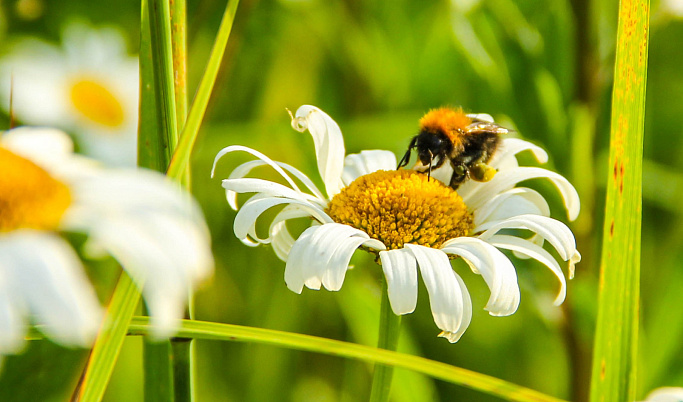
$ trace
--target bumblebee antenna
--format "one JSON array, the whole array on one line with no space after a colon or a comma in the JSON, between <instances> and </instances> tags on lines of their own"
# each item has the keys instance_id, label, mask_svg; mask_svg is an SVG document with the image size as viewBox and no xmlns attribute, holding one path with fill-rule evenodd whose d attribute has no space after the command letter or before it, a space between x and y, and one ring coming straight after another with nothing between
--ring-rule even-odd
<instances>
[{"instance_id":1,"label":"bumblebee antenna","mask_svg":"<svg viewBox=\"0 0 683 402\"><path fill-rule=\"evenodd\" d=\"M433 162L433 153L429 149L430 161L428 169L428 182L431 178L431 174Z\"/></svg>"}]
</instances>

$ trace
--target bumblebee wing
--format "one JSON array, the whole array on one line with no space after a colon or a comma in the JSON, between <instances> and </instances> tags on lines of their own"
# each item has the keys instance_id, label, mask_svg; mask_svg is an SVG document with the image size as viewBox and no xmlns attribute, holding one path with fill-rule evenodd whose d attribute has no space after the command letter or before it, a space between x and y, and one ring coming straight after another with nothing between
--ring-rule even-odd
<instances>
[{"instance_id":1,"label":"bumblebee wing","mask_svg":"<svg viewBox=\"0 0 683 402\"><path fill-rule=\"evenodd\" d=\"M469 134L485 133L498 134L506 134L512 131L491 122L474 122L467 127L466 132Z\"/></svg>"}]
</instances>

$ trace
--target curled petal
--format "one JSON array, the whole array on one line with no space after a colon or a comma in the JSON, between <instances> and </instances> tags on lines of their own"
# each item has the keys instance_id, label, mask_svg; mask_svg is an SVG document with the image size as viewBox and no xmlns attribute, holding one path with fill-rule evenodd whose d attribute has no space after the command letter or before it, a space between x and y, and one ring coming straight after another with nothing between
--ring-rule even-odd
<instances>
[{"instance_id":1,"label":"curled petal","mask_svg":"<svg viewBox=\"0 0 683 402\"><path fill-rule=\"evenodd\" d=\"M345 150L343 139L340 128L334 120L328 115L317 107L308 105L304 105L297 110L295 116L292 120L292 127L298 131L302 132L307 129L313 138L315 147L317 164L321 176L325 184L327 193L330 198L337 194L344 186L341 178L343 169Z\"/></svg>"},{"instance_id":2,"label":"curled petal","mask_svg":"<svg viewBox=\"0 0 683 402\"><path fill-rule=\"evenodd\" d=\"M292 189L281 184L266 180L253 178L239 178L237 179L224 179L221 186L226 189L226 197L230 201L230 193L258 193L260 197L277 197L294 199L302 201L307 201L325 208L326 202L311 195L299 192Z\"/></svg>"},{"instance_id":3,"label":"curled petal","mask_svg":"<svg viewBox=\"0 0 683 402\"><path fill-rule=\"evenodd\" d=\"M49 337L62 345L86 347L90 346L100 326L102 314L97 298L84 272L80 261L70 245L56 235L30 230L20 230L4 235L0 243L0 316L0 352L17 352L23 344L23 336L26 329L23 316L33 315L35 323L44 325L41 330Z\"/></svg>"},{"instance_id":4,"label":"curled petal","mask_svg":"<svg viewBox=\"0 0 683 402\"><path fill-rule=\"evenodd\" d=\"M497 168L501 160L515 155L526 150L531 150L538 162L545 163L549 160L546 151L532 143L518 138L503 138L501 142L501 149L491 158L490 165Z\"/></svg>"},{"instance_id":5,"label":"curled petal","mask_svg":"<svg viewBox=\"0 0 683 402\"><path fill-rule=\"evenodd\" d=\"M497 195L488 201L481 207L474 212L474 223L475 227L474 232L478 232L477 226L488 221L497 221L524 214L535 214L545 216L550 216L550 210L546 200L537 191L527 188L513 188Z\"/></svg>"},{"instance_id":6,"label":"curled petal","mask_svg":"<svg viewBox=\"0 0 683 402\"><path fill-rule=\"evenodd\" d=\"M505 235L494 235L487 241L495 247L511 250L525 255L538 261L547 266L560 281L560 288L557 296L554 302L555 305L559 305L564 302L566 295L566 281L562 271L558 263L547 251L530 241L513 236Z\"/></svg>"},{"instance_id":7,"label":"curled petal","mask_svg":"<svg viewBox=\"0 0 683 402\"><path fill-rule=\"evenodd\" d=\"M443 331L439 336L445 337L452 343L458 340L470 324L472 313L471 299L467 290L462 281L453 270L446 254L442 251L418 245L406 244L405 246L414 256L417 261L423 280L428 291L433 318L437 326Z\"/></svg>"},{"instance_id":8,"label":"curled petal","mask_svg":"<svg viewBox=\"0 0 683 402\"><path fill-rule=\"evenodd\" d=\"M394 249L396 250L381 251L379 254L383 271L387 281L388 292L388 296L393 312L397 315L402 315L412 313L416 306L418 294L417 283L417 263L413 254L408 249Z\"/></svg>"},{"instance_id":9,"label":"curled petal","mask_svg":"<svg viewBox=\"0 0 683 402\"><path fill-rule=\"evenodd\" d=\"M505 316L513 314L518 308L520 300L520 294L516 272L513 265L505 255L493 246L477 238L465 237L459 237L443 243L442 251L446 253L460 256L465 260L475 273L480 273L491 291L491 295L485 308L492 316Z\"/></svg>"},{"instance_id":10,"label":"curled petal","mask_svg":"<svg viewBox=\"0 0 683 402\"><path fill-rule=\"evenodd\" d=\"M328 223L323 225L311 227L304 231L292 247L285 268L285 281L289 289L300 294L304 285L308 288L318 290L323 283L330 290L339 290L343 282L345 273L348 268L348 263L355 249L370 239L366 233L347 225L335 223Z\"/></svg>"},{"instance_id":11,"label":"curled petal","mask_svg":"<svg viewBox=\"0 0 683 402\"><path fill-rule=\"evenodd\" d=\"M279 164L260 152L245 146L235 145L221 149L215 157L211 173L212 178L214 175L217 162L225 155L232 152L243 151L255 156L272 168L283 177L292 188L298 192L301 192L297 185ZM239 174L243 173L244 165L243 165L235 176L239 177Z\"/></svg>"},{"instance_id":12,"label":"curled petal","mask_svg":"<svg viewBox=\"0 0 683 402\"><path fill-rule=\"evenodd\" d=\"M563 223L552 218L536 215L522 215L511 218L501 221L484 223L480 228L485 231L477 237L482 240L487 240L499 231L503 229L525 229L530 230L536 233L552 244L564 261L580 259L580 255L576 258L577 253L575 239L573 234L569 228Z\"/></svg>"},{"instance_id":13,"label":"curled petal","mask_svg":"<svg viewBox=\"0 0 683 402\"><path fill-rule=\"evenodd\" d=\"M348 185L359 177L380 170L395 170L397 163L394 153L382 150L367 150L357 154L351 154L346 156L344 164L344 168L342 176L345 185Z\"/></svg>"},{"instance_id":14,"label":"curled petal","mask_svg":"<svg viewBox=\"0 0 683 402\"><path fill-rule=\"evenodd\" d=\"M271 224L269 230L270 238L273 249L276 254L281 260L286 262L290 251L295 241L294 237L290 233L286 225L287 220L299 218L310 217L310 212L300 208L295 203L286 207L276 215Z\"/></svg>"},{"instance_id":15,"label":"curled petal","mask_svg":"<svg viewBox=\"0 0 683 402\"><path fill-rule=\"evenodd\" d=\"M574 220L578 216L580 208L580 203L578 194L575 188L563 176L545 169L534 167L519 167L511 169L499 171L491 181L471 187L474 190L464 194L459 192L468 206L476 210L484 205L489 199L502 192L512 188L519 182L531 179L542 178L547 178L557 187L561 194L570 220Z\"/></svg>"},{"instance_id":16,"label":"curled petal","mask_svg":"<svg viewBox=\"0 0 683 402\"><path fill-rule=\"evenodd\" d=\"M323 201L325 198L312 181L302 172L290 165L283 162L271 161L281 167L303 183L315 197ZM251 172L254 168L262 166L269 166L269 163L263 160L258 159L244 163L236 167L229 175L228 179L237 179L242 178ZM229 204L233 210L237 210L236 193L232 192L227 193L227 199Z\"/></svg>"},{"instance_id":17,"label":"curled petal","mask_svg":"<svg viewBox=\"0 0 683 402\"><path fill-rule=\"evenodd\" d=\"M331 223L332 219L320 208L302 200L298 200L285 198L262 198L257 195L248 200L245 204L237 213L233 226L235 234L240 240L246 240L248 236L259 243L269 243L268 239L260 239L256 234L255 224L260 215L269 209L275 206L284 204L297 205L300 209L308 212L310 216L322 223Z\"/></svg>"}]
</instances>

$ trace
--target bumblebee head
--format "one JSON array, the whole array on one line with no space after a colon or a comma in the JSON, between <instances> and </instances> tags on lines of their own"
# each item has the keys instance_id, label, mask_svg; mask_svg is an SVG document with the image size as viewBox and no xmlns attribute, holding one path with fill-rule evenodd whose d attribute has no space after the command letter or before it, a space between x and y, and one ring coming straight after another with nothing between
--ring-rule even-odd
<instances>
[{"instance_id":1,"label":"bumblebee head","mask_svg":"<svg viewBox=\"0 0 683 402\"><path fill-rule=\"evenodd\" d=\"M453 145L447 136L441 132L435 132L423 129L412 139L406 152L398 165L399 168L407 165L413 149L417 149L418 159L423 165L431 167L434 163L434 159L438 157L439 159L434 167L435 168L441 165L445 161L446 157L453 149Z\"/></svg>"}]
</instances>

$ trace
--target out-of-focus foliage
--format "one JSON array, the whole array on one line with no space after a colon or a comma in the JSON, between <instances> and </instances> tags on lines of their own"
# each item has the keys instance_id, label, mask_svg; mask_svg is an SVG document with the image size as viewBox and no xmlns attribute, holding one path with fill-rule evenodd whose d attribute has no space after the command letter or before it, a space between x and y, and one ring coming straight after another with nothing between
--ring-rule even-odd
<instances>
[{"instance_id":1,"label":"out-of-focus foliage","mask_svg":"<svg viewBox=\"0 0 683 402\"><path fill-rule=\"evenodd\" d=\"M551 165L575 184L582 198L581 218L572 225L583 257L562 308L552 307L555 280L540 264L516 261L523 296L519 312L507 318L492 318L483 310L489 291L461 262L453 262L472 294L475 315L465 336L456 345L437 338L425 292L421 290L416 312L402 319L403 331L399 349L487 374L566 399L579 400L586 397L596 308L599 251L602 227L617 5L610 1L400 1L242 0L193 160L193 191L203 206L211 231L217 264L215 278L196 295L197 319L285 330L374 345L376 341L381 269L368 256L358 252L341 292L290 292L283 283L284 264L267 247L248 248L232 235L233 212L228 207L219 180L244 159L240 155L220 161L215 180L208 176L215 152L228 145L241 144L298 167L318 181L311 139L291 129L285 109L311 103L321 107L338 121L344 133L348 152L379 148L402 153L417 129L417 120L427 109L445 104L461 105L468 111L489 113L521 136L544 145L551 155ZM683 192L683 112L680 40L683 36L683 21L655 1L652 16L644 154L642 249L642 317L638 397L661 385L683 385L683 315L678 312L683 281L683 215L679 199ZM359 362L250 344L198 341L197 346L197 396L199 401L328 400L352 401L368 399L372 367ZM129 52L138 52L139 2L5 0L0 11L0 56L20 36L31 35L57 42L61 27L73 18L120 26L128 34ZM87 352L62 349L45 341L32 343L24 355L6 358L0 374L0 401L65 400L76 385ZM226 3L210 0L188 2L189 97L191 101L211 48ZM471 400L490 402L493 398L397 369L392 392L394 401ZM127 339L104 400L141 400L142 394L140 340ZM104 277L106 261L93 261L89 272L106 301L116 278ZM563 216L557 192L550 185L529 183L549 196L555 216ZM2 116L0 123L7 127L9 118Z\"/></svg>"}]
</instances>

